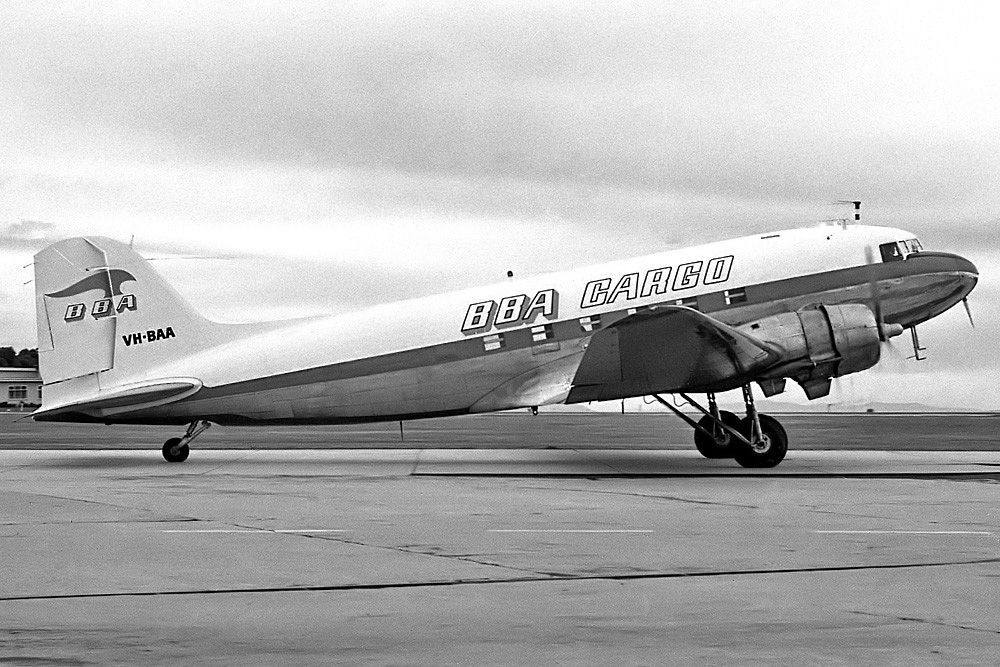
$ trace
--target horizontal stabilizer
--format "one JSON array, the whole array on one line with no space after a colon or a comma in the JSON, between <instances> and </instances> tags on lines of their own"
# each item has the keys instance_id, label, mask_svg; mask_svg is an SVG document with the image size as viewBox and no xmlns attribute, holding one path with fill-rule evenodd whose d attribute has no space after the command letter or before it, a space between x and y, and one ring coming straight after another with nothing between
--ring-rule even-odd
<instances>
[{"instance_id":1,"label":"horizontal stabilizer","mask_svg":"<svg viewBox=\"0 0 1000 667\"><path fill-rule=\"evenodd\" d=\"M34 412L31 417L38 421L60 421L60 415L75 414L99 418L171 403L191 395L198 391L203 384L198 380L191 378L170 378L119 387L110 390L52 406L46 406Z\"/></svg>"}]
</instances>

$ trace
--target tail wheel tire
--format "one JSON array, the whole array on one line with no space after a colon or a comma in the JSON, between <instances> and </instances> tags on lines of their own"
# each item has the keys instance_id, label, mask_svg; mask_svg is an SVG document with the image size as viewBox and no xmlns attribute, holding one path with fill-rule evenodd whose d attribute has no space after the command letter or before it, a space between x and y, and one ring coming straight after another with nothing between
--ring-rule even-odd
<instances>
[{"instance_id":1,"label":"tail wheel tire","mask_svg":"<svg viewBox=\"0 0 1000 667\"><path fill-rule=\"evenodd\" d=\"M787 451L788 440L785 430L777 420L767 415L759 414L759 418L762 434L762 441L756 448L737 441L733 444L735 460L743 467L752 468L769 468L777 466L783 459ZM752 425L752 420L748 417L740 420L740 431L751 441Z\"/></svg>"},{"instance_id":2,"label":"tail wheel tire","mask_svg":"<svg viewBox=\"0 0 1000 667\"><path fill-rule=\"evenodd\" d=\"M172 463L179 463L184 461L188 458L189 452L189 446L185 444L181 445L181 438L171 438L166 441L163 446L162 453L165 460Z\"/></svg>"},{"instance_id":3,"label":"tail wheel tire","mask_svg":"<svg viewBox=\"0 0 1000 667\"><path fill-rule=\"evenodd\" d=\"M696 428L694 432L694 440L697 450L705 457L710 459L731 458L735 455L735 444L739 442L728 432L718 427L713 419L706 415L697 424L710 433L717 433L717 437L712 437ZM722 422L726 425L742 433L741 419L733 413L728 411L720 411L719 415Z\"/></svg>"}]
</instances>

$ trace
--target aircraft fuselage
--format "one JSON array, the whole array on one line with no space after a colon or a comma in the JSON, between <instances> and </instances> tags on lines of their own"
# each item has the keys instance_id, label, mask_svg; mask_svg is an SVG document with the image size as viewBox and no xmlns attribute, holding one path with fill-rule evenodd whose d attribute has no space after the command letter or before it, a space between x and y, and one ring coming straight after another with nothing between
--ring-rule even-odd
<instances>
[{"instance_id":1,"label":"aircraft fuselage","mask_svg":"<svg viewBox=\"0 0 1000 667\"><path fill-rule=\"evenodd\" d=\"M122 387L149 377L186 379L197 385L187 398L118 414L113 407L97 415L63 414L63 418L97 421L178 424L203 419L225 424L260 423L348 423L471 413L572 401L573 379L593 335L638 312L676 304L688 306L732 326L818 304L872 303L872 286L879 288L883 321L909 327L935 316L962 300L976 283L976 267L957 255L920 251L896 262L877 256L879 246L914 238L909 232L888 228L852 226L783 231L708 244L567 271L524 278L456 292L377 306L356 312L267 325L245 325L241 335L190 351L185 349L184 323L164 319L136 332L128 328L129 309L116 314L114 383ZM128 357L152 346L164 346L163 363L143 369L143 377L128 377ZM144 330L170 332L145 340Z\"/></svg>"}]
</instances>

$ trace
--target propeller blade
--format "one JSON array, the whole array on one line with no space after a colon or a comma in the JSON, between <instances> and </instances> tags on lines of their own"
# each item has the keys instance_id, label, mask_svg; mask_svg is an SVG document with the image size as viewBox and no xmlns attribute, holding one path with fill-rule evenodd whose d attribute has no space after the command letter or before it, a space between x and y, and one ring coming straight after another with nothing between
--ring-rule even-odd
<instances>
[{"instance_id":1,"label":"propeller blade","mask_svg":"<svg viewBox=\"0 0 1000 667\"><path fill-rule=\"evenodd\" d=\"M869 292L873 313L875 317L880 341L886 343L893 337L900 335L905 330L899 323L886 323L883 314L881 291L875 272L874 252L871 246L866 246L865 251L866 263L868 267L868 276Z\"/></svg>"},{"instance_id":2,"label":"propeller blade","mask_svg":"<svg viewBox=\"0 0 1000 667\"><path fill-rule=\"evenodd\" d=\"M905 353L900 347L896 345L894 340L890 339L889 341L883 344L882 351L888 353L883 355L882 359L885 365L886 370L890 372L899 373L905 372L908 367L908 359Z\"/></svg>"},{"instance_id":3,"label":"propeller blade","mask_svg":"<svg viewBox=\"0 0 1000 667\"><path fill-rule=\"evenodd\" d=\"M875 317L880 340L885 343L889 338L886 334L885 323L883 318L880 289L875 275L874 264L874 252L871 246L866 246L865 251L866 266L868 266L868 276L869 292L873 313Z\"/></svg>"}]
</instances>

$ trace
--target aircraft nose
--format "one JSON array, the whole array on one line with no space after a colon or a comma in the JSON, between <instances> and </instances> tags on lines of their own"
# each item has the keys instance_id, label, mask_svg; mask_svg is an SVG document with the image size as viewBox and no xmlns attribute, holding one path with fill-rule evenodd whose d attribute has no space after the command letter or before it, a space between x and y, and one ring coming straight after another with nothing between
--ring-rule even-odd
<instances>
[{"instance_id":1,"label":"aircraft nose","mask_svg":"<svg viewBox=\"0 0 1000 667\"><path fill-rule=\"evenodd\" d=\"M908 273L912 278L909 296L885 308L891 313L886 315L886 321L899 323L905 328L919 324L940 314L965 299L974 289L978 283L979 271L971 261L957 254L933 251L923 251L909 255L902 264L909 267Z\"/></svg>"},{"instance_id":2,"label":"aircraft nose","mask_svg":"<svg viewBox=\"0 0 1000 667\"><path fill-rule=\"evenodd\" d=\"M952 254L951 257L953 264L952 273L956 275L965 287L965 297L974 289L978 282L979 273L977 267L969 260L957 254Z\"/></svg>"},{"instance_id":3,"label":"aircraft nose","mask_svg":"<svg viewBox=\"0 0 1000 667\"><path fill-rule=\"evenodd\" d=\"M966 296L973 290L978 282L979 273L977 267L969 260L959 255L950 253L942 253L943 257L950 262L946 272L956 277L964 287Z\"/></svg>"},{"instance_id":4,"label":"aircraft nose","mask_svg":"<svg viewBox=\"0 0 1000 667\"><path fill-rule=\"evenodd\" d=\"M979 273L977 267L969 260L957 254L943 252L925 251L912 256L912 258L918 258L923 262L928 262L930 266L934 267L932 270L946 273L965 274L974 279L978 279Z\"/></svg>"},{"instance_id":5,"label":"aircraft nose","mask_svg":"<svg viewBox=\"0 0 1000 667\"><path fill-rule=\"evenodd\" d=\"M969 260L958 255L954 255L957 270L961 272L968 273L977 278L979 274L977 267Z\"/></svg>"}]
</instances>

